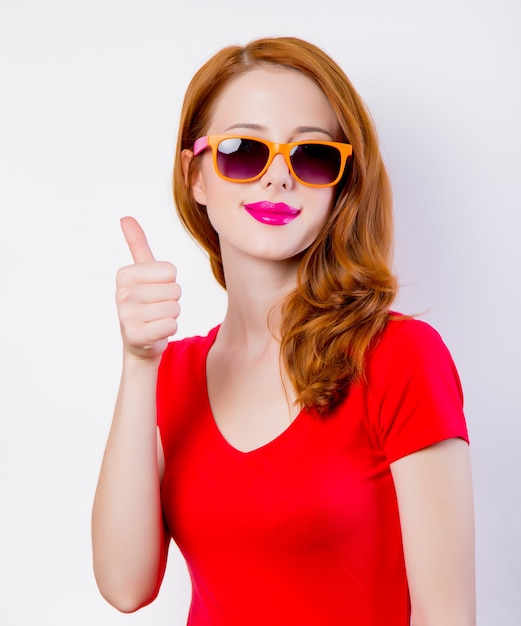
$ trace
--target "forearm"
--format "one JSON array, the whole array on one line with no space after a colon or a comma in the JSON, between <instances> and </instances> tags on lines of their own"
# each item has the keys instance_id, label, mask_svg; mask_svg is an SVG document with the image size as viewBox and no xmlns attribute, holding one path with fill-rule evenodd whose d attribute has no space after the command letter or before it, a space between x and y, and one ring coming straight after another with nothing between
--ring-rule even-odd
<instances>
[{"instance_id":1,"label":"forearm","mask_svg":"<svg viewBox=\"0 0 521 626\"><path fill-rule=\"evenodd\" d=\"M155 401L158 359L148 361L125 357L121 383L111 428L103 460L93 508L92 529L94 569L97 582L101 592L108 601L122 611L133 611L152 600L156 593L164 570L165 553L160 495L160 481L157 456L156 411Z\"/></svg>"}]
</instances>

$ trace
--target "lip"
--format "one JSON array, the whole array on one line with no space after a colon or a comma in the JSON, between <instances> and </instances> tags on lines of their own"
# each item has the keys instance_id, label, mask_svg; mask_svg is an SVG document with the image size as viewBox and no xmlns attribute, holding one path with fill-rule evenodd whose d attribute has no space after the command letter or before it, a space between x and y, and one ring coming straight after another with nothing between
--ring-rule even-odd
<instances>
[{"instance_id":1,"label":"lip","mask_svg":"<svg viewBox=\"0 0 521 626\"><path fill-rule=\"evenodd\" d=\"M274 203L267 201L262 201L243 205L245 210L256 220L264 224L279 226L288 224L300 215L301 210L284 203Z\"/></svg>"}]
</instances>

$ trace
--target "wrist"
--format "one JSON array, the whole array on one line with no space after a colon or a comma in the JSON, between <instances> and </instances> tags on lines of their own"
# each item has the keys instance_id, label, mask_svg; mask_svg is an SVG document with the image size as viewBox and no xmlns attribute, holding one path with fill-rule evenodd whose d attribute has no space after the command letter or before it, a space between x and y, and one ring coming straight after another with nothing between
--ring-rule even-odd
<instances>
[{"instance_id":1,"label":"wrist","mask_svg":"<svg viewBox=\"0 0 521 626\"><path fill-rule=\"evenodd\" d=\"M151 355L145 347L139 351L129 350L125 348L123 350L123 368L130 371L137 370L148 370L157 371L161 360L162 353Z\"/></svg>"}]
</instances>

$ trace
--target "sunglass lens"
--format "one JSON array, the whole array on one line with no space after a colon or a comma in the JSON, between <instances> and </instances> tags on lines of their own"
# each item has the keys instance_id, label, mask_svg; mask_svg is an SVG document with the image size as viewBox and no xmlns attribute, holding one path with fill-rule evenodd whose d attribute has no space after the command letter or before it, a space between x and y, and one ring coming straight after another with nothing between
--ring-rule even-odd
<instances>
[{"instance_id":1,"label":"sunglass lens","mask_svg":"<svg viewBox=\"0 0 521 626\"><path fill-rule=\"evenodd\" d=\"M301 144L294 147L290 156L292 165L296 174L302 181L313 184L320 185L327 185L334 181L338 176L341 164L341 154L339 150L333 146L318 144Z\"/></svg>"},{"instance_id":2,"label":"sunglass lens","mask_svg":"<svg viewBox=\"0 0 521 626\"><path fill-rule=\"evenodd\" d=\"M269 147L258 141L248 139L231 137L223 140L219 144L217 150L217 166L220 173L228 178L238 180L245 180L257 176L265 166L269 156Z\"/></svg>"}]
</instances>

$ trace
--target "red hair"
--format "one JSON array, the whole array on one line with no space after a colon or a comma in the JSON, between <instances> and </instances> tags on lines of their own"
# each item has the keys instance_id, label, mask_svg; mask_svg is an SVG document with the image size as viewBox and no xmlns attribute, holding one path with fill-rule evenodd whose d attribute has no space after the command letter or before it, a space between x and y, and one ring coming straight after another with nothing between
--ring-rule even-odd
<instances>
[{"instance_id":1,"label":"red hair","mask_svg":"<svg viewBox=\"0 0 521 626\"><path fill-rule=\"evenodd\" d=\"M188 88L182 110L174 169L174 198L180 218L189 232L208 252L213 273L224 288L225 279L217 234L208 220L205 208L195 202L189 187L198 157L192 158L186 182L182 170L181 154L183 149L192 149L195 140L207 132L215 101L231 79L254 68L268 64L298 70L316 83L327 97L335 113L345 139L353 145L353 155L345 176L337 186L335 205L318 238L304 253L300 262L296 289L285 298L282 309L281 360L296 391L298 404L324 412L346 393L351 383L363 375L365 353L387 324L389 310L397 291L396 281L390 269L392 254L392 200L390 184L379 150L376 132L371 118L360 97L343 71L324 51L308 42L295 38L260 38L244 47L230 46L217 53L196 73Z\"/></svg>"}]
</instances>

